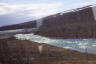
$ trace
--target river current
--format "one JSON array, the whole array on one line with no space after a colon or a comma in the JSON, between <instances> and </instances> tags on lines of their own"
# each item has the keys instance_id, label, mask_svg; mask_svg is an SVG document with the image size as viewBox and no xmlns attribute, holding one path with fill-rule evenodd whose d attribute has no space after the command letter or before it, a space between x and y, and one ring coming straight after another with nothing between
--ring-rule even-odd
<instances>
[{"instance_id":1,"label":"river current","mask_svg":"<svg viewBox=\"0 0 96 64\"><path fill-rule=\"evenodd\" d=\"M75 50L81 52L91 53L96 54L96 39L55 39L44 37L39 35L29 34L17 34L14 36L18 39L23 40L28 40L39 43L43 43L54 46L65 48L72 50Z\"/></svg>"}]
</instances>

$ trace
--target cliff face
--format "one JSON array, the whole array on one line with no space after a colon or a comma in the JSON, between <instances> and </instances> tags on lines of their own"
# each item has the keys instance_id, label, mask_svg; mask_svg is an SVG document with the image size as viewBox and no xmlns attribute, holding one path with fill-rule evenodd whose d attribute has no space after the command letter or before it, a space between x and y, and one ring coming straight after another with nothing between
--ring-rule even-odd
<instances>
[{"instance_id":1,"label":"cliff face","mask_svg":"<svg viewBox=\"0 0 96 64\"><path fill-rule=\"evenodd\" d=\"M57 38L55 37L60 38L96 38L96 28L95 30L96 25L96 21L95 21L92 9L92 7L83 7L85 8L76 9L69 12L58 13L57 15L50 16L43 19L43 25L40 29L38 33L38 34L49 37L53 37Z\"/></svg>"},{"instance_id":2,"label":"cliff face","mask_svg":"<svg viewBox=\"0 0 96 64\"><path fill-rule=\"evenodd\" d=\"M0 27L0 31L5 30L19 29L26 28L32 28L37 26L37 27L39 26L40 27L38 31L34 33L37 34L44 36L58 38L96 38L96 31L95 26L96 28L96 22L95 18L96 14L95 11L96 13L96 6L92 7L91 6L87 6L87 7L80 8L71 10L72 11L68 11L60 13L46 17L41 19L40 22L39 24L39 22L37 23L38 20L27 22L19 24L13 25L2 27Z\"/></svg>"}]
</instances>

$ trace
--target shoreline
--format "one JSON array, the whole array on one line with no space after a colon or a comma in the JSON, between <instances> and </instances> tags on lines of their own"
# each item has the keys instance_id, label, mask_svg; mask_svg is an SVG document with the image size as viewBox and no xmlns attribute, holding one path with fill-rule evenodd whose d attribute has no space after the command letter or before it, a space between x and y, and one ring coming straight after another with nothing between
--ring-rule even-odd
<instances>
[{"instance_id":1,"label":"shoreline","mask_svg":"<svg viewBox=\"0 0 96 64\"><path fill-rule=\"evenodd\" d=\"M96 54L91 54L83 53L76 51L71 50L58 47L48 45L44 44L40 44L40 43L33 42L26 40L18 40L13 37L10 38L0 39L0 58L0 62L8 64L10 63L11 64L21 64L25 63L34 64L54 64L67 63L65 62L72 64L78 63L79 64L88 64L88 61L93 61L94 63L95 64L96 62L95 63L96 59ZM38 49L38 46L41 46L39 45L43 45L43 49L41 55ZM3 47L2 49L1 47L2 45Z\"/></svg>"}]
</instances>

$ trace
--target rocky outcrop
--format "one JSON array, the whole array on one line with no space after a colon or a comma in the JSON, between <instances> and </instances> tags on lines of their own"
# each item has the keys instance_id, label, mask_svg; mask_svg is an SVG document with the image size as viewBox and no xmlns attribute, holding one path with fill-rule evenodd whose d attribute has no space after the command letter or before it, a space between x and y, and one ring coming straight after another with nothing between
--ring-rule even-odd
<instances>
[{"instance_id":1,"label":"rocky outcrop","mask_svg":"<svg viewBox=\"0 0 96 64\"><path fill-rule=\"evenodd\" d=\"M77 64L75 63L80 64L88 64L89 61L89 63L90 64L90 62L93 62L93 64L96 64L96 56L95 54L91 54L83 53L72 50L70 50L62 48L52 46L44 44L40 44L38 43L25 40L18 40L13 37L9 37L11 38L1 39L0 40L0 62L3 64L68 64L66 63L73 64Z\"/></svg>"}]
</instances>

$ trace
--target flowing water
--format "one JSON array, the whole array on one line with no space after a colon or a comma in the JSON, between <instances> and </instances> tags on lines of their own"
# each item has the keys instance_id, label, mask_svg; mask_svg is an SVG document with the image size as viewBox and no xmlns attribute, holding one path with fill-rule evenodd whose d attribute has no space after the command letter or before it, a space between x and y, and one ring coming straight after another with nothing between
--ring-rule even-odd
<instances>
[{"instance_id":1,"label":"flowing water","mask_svg":"<svg viewBox=\"0 0 96 64\"><path fill-rule=\"evenodd\" d=\"M18 39L23 40L29 40L35 42L41 43L45 43L50 45L64 48L68 48L69 49L78 51L83 52L96 54L96 39L54 39L41 36L32 34L17 34L14 36Z\"/></svg>"}]
</instances>

